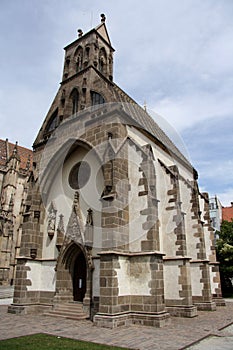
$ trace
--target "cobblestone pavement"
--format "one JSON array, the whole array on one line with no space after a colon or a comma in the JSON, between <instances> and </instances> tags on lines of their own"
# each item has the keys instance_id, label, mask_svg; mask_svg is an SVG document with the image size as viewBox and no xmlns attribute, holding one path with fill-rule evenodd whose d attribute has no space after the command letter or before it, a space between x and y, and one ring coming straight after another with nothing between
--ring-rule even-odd
<instances>
[{"instance_id":1,"label":"cobblestone pavement","mask_svg":"<svg viewBox=\"0 0 233 350\"><path fill-rule=\"evenodd\" d=\"M7 305L0 305L0 340L4 339L37 333L44 333L76 339L111 345L119 346L127 348L144 350L148 349L152 350L156 349L163 350L179 350L184 348L203 338L206 338L199 343L191 346L190 349L199 350L228 350L233 349L233 324L233 308L233 302L227 302L225 307L218 307L216 312L199 312L199 316L194 318L171 318L171 325L163 328L157 328L134 325L130 327L120 327L116 329L96 328L89 320L79 321L75 321L67 319L40 315L26 315L20 316L7 313ZM221 329L227 326L225 329Z\"/></svg>"}]
</instances>

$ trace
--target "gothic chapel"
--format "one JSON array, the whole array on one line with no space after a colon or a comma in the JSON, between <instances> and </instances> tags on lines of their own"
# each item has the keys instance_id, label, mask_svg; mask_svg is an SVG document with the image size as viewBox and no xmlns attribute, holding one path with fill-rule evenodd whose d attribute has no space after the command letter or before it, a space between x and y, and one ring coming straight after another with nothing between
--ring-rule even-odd
<instances>
[{"instance_id":1,"label":"gothic chapel","mask_svg":"<svg viewBox=\"0 0 233 350\"><path fill-rule=\"evenodd\" d=\"M17 262L13 304L7 310L16 314L38 312L77 318L88 317L98 326L111 328L134 323L160 327L168 323L171 315L194 318L200 310L216 310L216 305L222 305L219 271L214 245L214 235L210 224L208 195L199 193L197 172L147 112L113 82L113 50L106 27L105 17L102 13L100 25L85 34L78 29L78 38L66 47L63 74L61 84L33 145L33 168L28 179L28 191L23 218L21 247Z\"/></svg>"}]
</instances>

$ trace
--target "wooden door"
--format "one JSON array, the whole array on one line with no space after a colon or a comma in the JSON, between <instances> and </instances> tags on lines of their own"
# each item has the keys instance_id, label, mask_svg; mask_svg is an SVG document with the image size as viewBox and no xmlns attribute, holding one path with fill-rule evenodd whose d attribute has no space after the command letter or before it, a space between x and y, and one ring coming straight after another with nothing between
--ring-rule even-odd
<instances>
[{"instance_id":1,"label":"wooden door","mask_svg":"<svg viewBox=\"0 0 233 350\"><path fill-rule=\"evenodd\" d=\"M80 253L76 259L74 266L73 279L73 291L74 301L83 301L86 291L86 260L84 255L81 251Z\"/></svg>"}]
</instances>

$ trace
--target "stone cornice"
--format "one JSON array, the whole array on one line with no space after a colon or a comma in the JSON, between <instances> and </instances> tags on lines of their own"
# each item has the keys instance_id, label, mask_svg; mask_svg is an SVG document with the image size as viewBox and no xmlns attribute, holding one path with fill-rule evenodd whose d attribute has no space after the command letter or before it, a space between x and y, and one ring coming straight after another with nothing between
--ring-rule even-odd
<instances>
[{"instance_id":1,"label":"stone cornice","mask_svg":"<svg viewBox=\"0 0 233 350\"><path fill-rule=\"evenodd\" d=\"M165 254L161 252L157 251L153 251L137 252L132 252L114 251L103 251L97 254L100 255L116 255L132 257L137 256L146 256L157 255L164 256Z\"/></svg>"}]
</instances>

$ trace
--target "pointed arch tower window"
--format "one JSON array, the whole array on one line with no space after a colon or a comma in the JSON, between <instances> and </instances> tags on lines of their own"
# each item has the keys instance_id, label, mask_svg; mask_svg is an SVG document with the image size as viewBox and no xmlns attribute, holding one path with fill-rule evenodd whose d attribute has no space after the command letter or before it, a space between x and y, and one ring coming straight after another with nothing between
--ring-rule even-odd
<instances>
[{"instance_id":1,"label":"pointed arch tower window","mask_svg":"<svg viewBox=\"0 0 233 350\"><path fill-rule=\"evenodd\" d=\"M77 90L78 89L73 89L73 90L71 94L72 106L72 114L76 114L78 112L79 98L79 94Z\"/></svg>"},{"instance_id":2,"label":"pointed arch tower window","mask_svg":"<svg viewBox=\"0 0 233 350\"><path fill-rule=\"evenodd\" d=\"M83 68L83 48L80 46L79 46L76 51L74 55L75 62L76 66L76 72L78 72L82 70Z\"/></svg>"},{"instance_id":3,"label":"pointed arch tower window","mask_svg":"<svg viewBox=\"0 0 233 350\"><path fill-rule=\"evenodd\" d=\"M107 57L106 50L103 48L101 48L99 52L99 70L102 74L106 74L107 72Z\"/></svg>"},{"instance_id":4,"label":"pointed arch tower window","mask_svg":"<svg viewBox=\"0 0 233 350\"><path fill-rule=\"evenodd\" d=\"M88 64L90 55L90 48L91 47L87 46L85 48L84 66L84 68L86 68Z\"/></svg>"}]
</instances>

